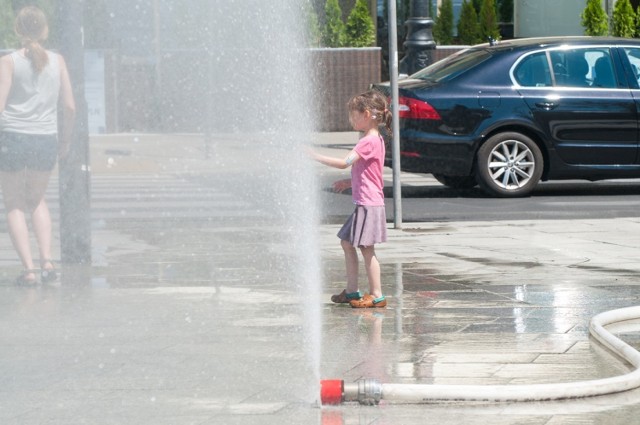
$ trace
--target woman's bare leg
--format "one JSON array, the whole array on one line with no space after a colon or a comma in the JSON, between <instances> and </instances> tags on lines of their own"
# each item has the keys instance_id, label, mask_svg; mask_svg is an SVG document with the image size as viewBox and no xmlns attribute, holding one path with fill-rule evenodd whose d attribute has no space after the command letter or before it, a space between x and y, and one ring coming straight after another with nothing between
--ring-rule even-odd
<instances>
[{"instance_id":1,"label":"woman's bare leg","mask_svg":"<svg viewBox=\"0 0 640 425\"><path fill-rule=\"evenodd\" d=\"M52 226L50 212L44 197L50 178L50 172L32 171L26 171L26 189L28 206L31 213L31 218L34 232L38 245L41 267L48 269L52 269L53 265L46 260L51 260Z\"/></svg>"},{"instance_id":2,"label":"woman's bare leg","mask_svg":"<svg viewBox=\"0 0 640 425\"><path fill-rule=\"evenodd\" d=\"M25 171L19 171L17 172L1 172L0 177L9 233L13 245L25 270L29 270L34 269L33 260L30 247L28 225L27 225L25 212L28 208L25 193ZM24 277L29 279L33 276L26 276Z\"/></svg>"}]
</instances>

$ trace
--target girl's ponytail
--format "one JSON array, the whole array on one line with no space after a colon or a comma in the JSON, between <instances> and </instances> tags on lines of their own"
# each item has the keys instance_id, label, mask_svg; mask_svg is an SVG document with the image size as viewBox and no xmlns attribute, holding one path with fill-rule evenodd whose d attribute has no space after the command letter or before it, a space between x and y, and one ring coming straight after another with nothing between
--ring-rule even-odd
<instances>
[{"instance_id":1,"label":"girl's ponytail","mask_svg":"<svg viewBox=\"0 0 640 425\"><path fill-rule=\"evenodd\" d=\"M371 104L378 117L378 122L383 125L390 138L392 135L392 115L389 104L385 95L380 92L376 90L372 90L368 93L371 93Z\"/></svg>"},{"instance_id":2,"label":"girl's ponytail","mask_svg":"<svg viewBox=\"0 0 640 425\"><path fill-rule=\"evenodd\" d=\"M382 121L385 128L389 136L392 136L392 113L388 105L387 105L383 113L383 116Z\"/></svg>"}]
</instances>

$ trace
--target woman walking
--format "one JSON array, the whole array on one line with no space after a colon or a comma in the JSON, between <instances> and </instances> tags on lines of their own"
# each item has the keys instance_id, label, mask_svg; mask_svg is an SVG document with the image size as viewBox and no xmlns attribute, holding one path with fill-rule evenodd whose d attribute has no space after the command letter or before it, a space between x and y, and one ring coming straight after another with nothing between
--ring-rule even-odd
<instances>
[{"instance_id":1,"label":"woman walking","mask_svg":"<svg viewBox=\"0 0 640 425\"><path fill-rule=\"evenodd\" d=\"M63 157L68 151L75 115L75 106L68 71L63 57L44 48L42 44L48 37L49 30L45 14L36 7L28 6L20 9L15 21L15 30L21 42L22 48L0 58L0 180L11 241L22 263L24 270L17 279L18 284L36 284L38 279L37 272L43 282L55 280L57 275L51 254L52 227L50 214L44 195L58 156ZM30 218L39 252L40 269L35 267L31 251L27 218ZM62 119L58 124L58 105L61 105Z\"/></svg>"}]
</instances>

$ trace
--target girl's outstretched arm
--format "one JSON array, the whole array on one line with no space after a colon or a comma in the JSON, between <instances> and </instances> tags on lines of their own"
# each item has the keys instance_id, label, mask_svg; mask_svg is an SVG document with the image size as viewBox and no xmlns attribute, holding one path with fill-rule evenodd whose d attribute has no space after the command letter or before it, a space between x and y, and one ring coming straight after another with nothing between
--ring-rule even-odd
<instances>
[{"instance_id":1,"label":"girl's outstretched arm","mask_svg":"<svg viewBox=\"0 0 640 425\"><path fill-rule=\"evenodd\" d=\"M313 159L318 162L328 166L341 169L346 169L361 158L355 150L351 150L345 158L337 158L324 155L318 153L314 151L310 151L310 154Z\"/></svg>"}]
</instances>

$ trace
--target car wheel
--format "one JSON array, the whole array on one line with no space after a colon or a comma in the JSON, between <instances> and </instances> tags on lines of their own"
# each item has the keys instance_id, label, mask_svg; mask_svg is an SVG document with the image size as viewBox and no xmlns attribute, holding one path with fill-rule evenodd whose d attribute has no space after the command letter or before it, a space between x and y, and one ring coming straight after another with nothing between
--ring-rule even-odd
<instances>
[{"instance_id":1,"label":"car wheel","mask_svg":"<svg viewBox=\"0 0 640 425\"><path fill-rule=\"evenodd\" d=\"M434 178L439 182L444 185L451 188L458 189L469 189L474 187L478 184L474 176L453 176L438 174L433 174Z\"/></svg>"},{"instance_id":2,"label":"car wheel","mask_svg":"<svg viewBox=\"0 0 640 425\"><path fill-rule=\"evenodd\" d=\"M519 133L508 132L497 134L489 138L480 148L477 155L477 170L478 182L482 188L494 195L502 197L511 197L526 196L535 188L541 177L543 169L543 156L537 144L527 136Z\"/></svg>"}]
</instances>

